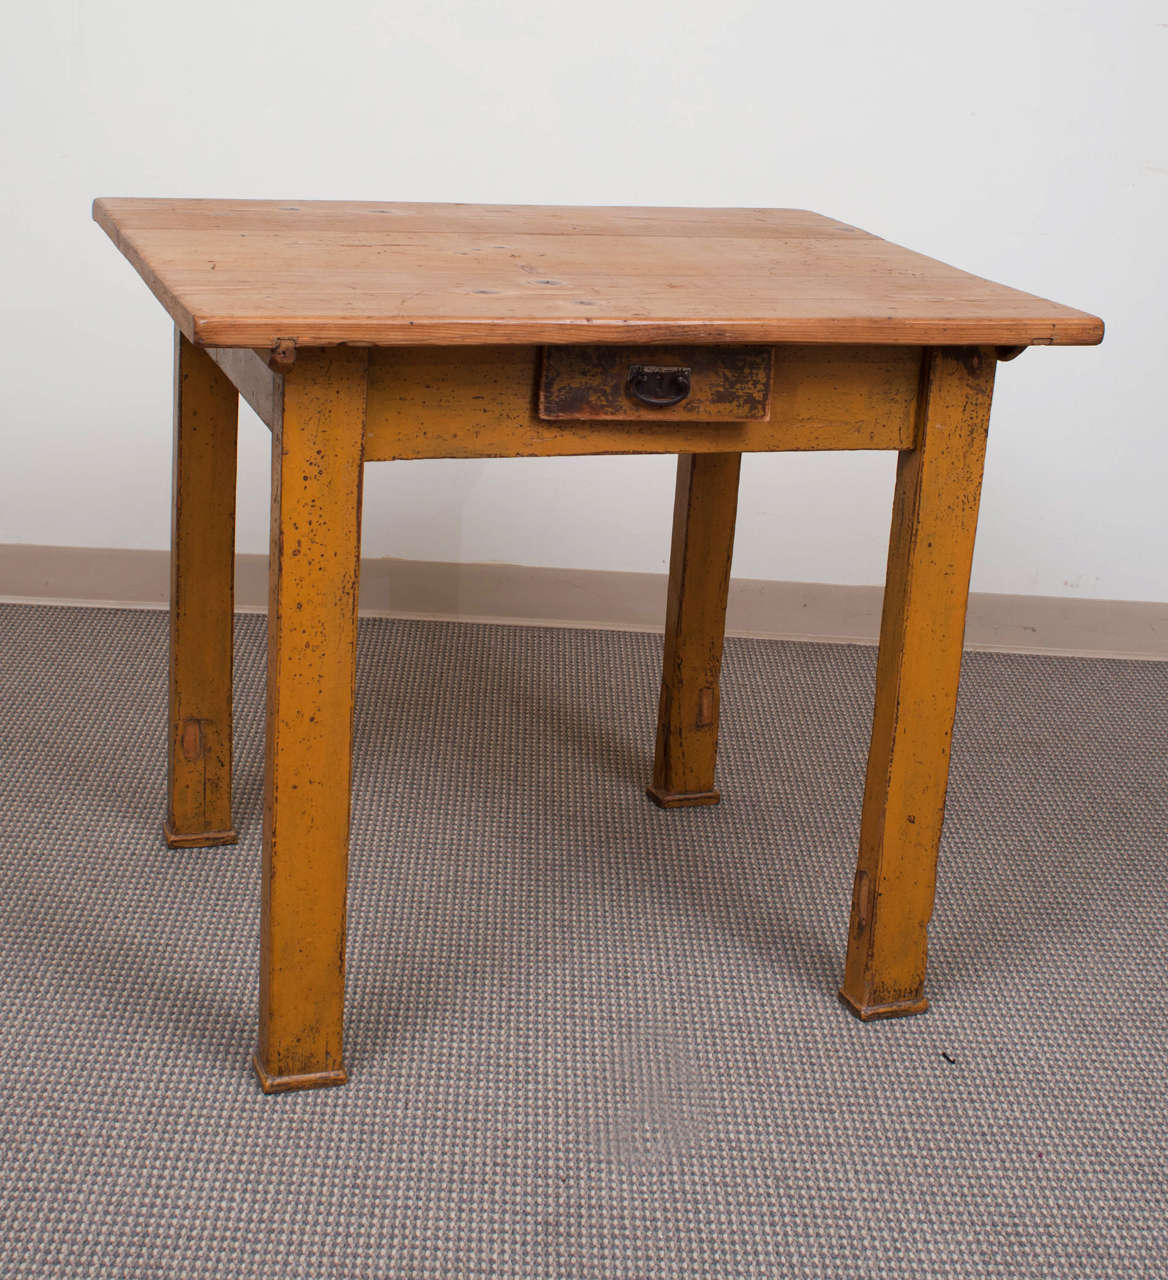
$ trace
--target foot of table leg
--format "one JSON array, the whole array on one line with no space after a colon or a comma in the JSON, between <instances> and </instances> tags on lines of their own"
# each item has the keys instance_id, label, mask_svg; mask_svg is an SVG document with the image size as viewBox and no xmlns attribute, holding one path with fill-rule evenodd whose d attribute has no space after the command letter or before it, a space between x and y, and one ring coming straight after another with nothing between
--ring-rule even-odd
<instances>
[{"instance_id":1,"label":"foot of table leg","mask_svg":"<svg viewBox=\"0 0 1168 1280\"><path fill-rule=\"evenodd\" d=\"M646 794L661 808L674 808L716 804L720 802L721 796L720 791L715 789L703 792L683 793L671 793L658 790L655 786L651 785L646 789Z\"/></svg>"},{"instance_id":2,"label":"foot of table leg","mask_svg":"<svg viewBox=\"0 0 1168 1280\"><path fill-rule=\"evenodd\" d=\"M266 1094L272 1094L343 1085L349 1080L345 1068L298 1075L278 1076L269 1075L264 1069L258 1051L252 1058L252 1065L262 1090Z\"/></svg>"},{"instance_id":3,"label":"foot of table leg","mask_svg":"<svg viewBox=\"0 0 1168 1280\"><path fill-rule=\"evenodd\" d=\"M238 843L238 832L234 828L223 831L209 831L190 834L180 834L175 832L167 821L163 826L164 840L169 848L190 848L211 847Z\"/></svg>"},{"instance_id":4,"label":"foot of table leg","mask_svg":"<svg viewBox=\"0 0 1168 1280\"><path fill-rule=\"evenodd\" d=\"M274 432L265 801L261 927L260 1022L255 1068L266 1093L344 1083L342 1044L345 960L346 890L349 825L366 356L360 349L340 347L300 352L284 379L283 418Z\"/></svg>"},{"instance_id":5,"label":"foot of table leg","mask_svg":"<svg viewBox=\"0 0 1168 1280\"><path fill-rule=\"evenodd\" d=\"M918 1014L928 1011L930 1001L924 997L896 1001L881 1005L862 1006L855 1003L845 990L839 992L842 1003L863 1022Z\"/></svg>"},{"instance_id":6,"label":"foot of table leg","mask_svg":"<svg viewBox=\"0 0 1168 1280\"><path fill-rule=\"evenodd\" d=\"M719 717L719 682L741 459L738 453L679 455L678 464L663 666L653 780L647 795L663 808L719 803L720 794L714 785Z\"/></svg>"},{"instance_id":7,"label":"foot of table leg","mask_svg":"<svg viewBox=\"0 0 1168 1280\"><path fill-rule=\"evenodd\" d=\"M963 642L965 616L995 362L992 350L935 350L925 355L928 361L916 447L899 456L876 682L876 699L842 999L863 1020L923 1012L928 922L931 918Z\"/></svg>"},{"instance_id":8,"label":"foot of table leg","mask_svg":"<svg viewBox=\"0 0 1168 1280\"><path fill-rule=\"evenodd\" d=\"M190 848L232 843L237 839L231 815L234 532L238 401L236 390L208 355L176 332L169 685L168 800L164 834L170 848Z\"/></svg>"}]
</instances>

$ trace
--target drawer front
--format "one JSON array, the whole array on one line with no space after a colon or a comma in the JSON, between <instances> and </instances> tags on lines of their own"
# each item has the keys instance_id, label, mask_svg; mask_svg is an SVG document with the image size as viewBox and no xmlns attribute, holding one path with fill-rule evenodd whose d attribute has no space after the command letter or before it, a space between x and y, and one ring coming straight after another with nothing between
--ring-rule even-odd
<instances>
[{"instance_id":1,"label":"drawer front","mask_svg":"<svg viewBox=\"0 0 1168 1280\"><path fill-rule=\"evenodd\" d=\"M769 417L773 348L765 346L703 346L647 347L556 345L542 349L538 412L543 420L699 421L708 422L766 421Z\"/></svg>"}]
</instances>

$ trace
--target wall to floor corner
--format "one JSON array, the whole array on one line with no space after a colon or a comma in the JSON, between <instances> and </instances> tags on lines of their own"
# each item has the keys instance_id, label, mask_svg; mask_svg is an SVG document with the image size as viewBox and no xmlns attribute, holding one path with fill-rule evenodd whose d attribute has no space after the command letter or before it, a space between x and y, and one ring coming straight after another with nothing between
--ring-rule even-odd
<instances>
[{"instance_id":1,"label":"wall to floor corner","mask_svg":"<svg viewBox=\"0 0 1168 1280\"><path fill-rule=\"evenodd\" d=\"M373 615L661 632L666 618L666 573L569 569L516 565L364 558L360 569L360 611ZM965 648L1097 657L1168 661L1168 604L1061 597L1021 596L974 592L969 599ZM169 597L169 553L159 550L131 550L0 544L0 602L165 608ZM729 635L875 645L879 634L883 591L877 586L803 583L737 577L731 582L727 615ZM268 557L245 553L236 557L235 602L237 611L265 611L268 603Z\"/></svg>"},{"instance_id":2,"label":"wall to floor corner","mask_svg":"<svg viewBox=\"0 0 1168 1280\"><path fill-rule=\"evenodd\" d=\"M980 593L1168 601L1168 429L1160 365L1168 317L1167 26L1160 3L1028 5L988 0L975 10L914 0L891 7L850 0L828 5L593 0L586 9L520 0L509 3L350 0L333 8L292 0L278 8L206 0L192 11L142 0L111 5L20 5L7 15L0 51L0 108L7 123L0 236L6 301L0 315L1 387L0 542L159 550L169 534L171 339L168 318L88 215L97 194L793 206L817 209L972 271L1103 315L1109 334L1099 349L1037 349L1000 368L973 586ZM669 458L381 463L366 477L365 550L368 557L652 573L666 566L673 477ZM734 572L749 580L872 585L882 580L893 464L889 455L774 456L746 458ZM248 411L241 436L239 546L246 554L266 551L268 438Z\"/></svg>"}]
</instances>

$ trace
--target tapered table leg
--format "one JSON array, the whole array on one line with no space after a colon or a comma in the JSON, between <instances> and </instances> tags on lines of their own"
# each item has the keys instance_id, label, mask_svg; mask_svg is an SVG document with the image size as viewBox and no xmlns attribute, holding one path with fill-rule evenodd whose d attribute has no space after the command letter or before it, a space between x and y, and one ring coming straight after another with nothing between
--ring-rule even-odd
<instances>
[{"instance_id":1,"label":"tapered table leg","mask_svg":"<svg viewBox=\"0 0 1168 1280\"><path fill-rule=\"evenodd\" d=\"M863 1019L921 1012L928 1006L924 993L928 923L932 910L962 652L966 608L995 365L991 349L937 349L927 353L916 447L899 455L876 681L876 699L842 999Z\"/></svg>"},{"instance_id":2,"label":"tapered table leg","mask_svg":"<svg viewBox=\"0 0 1168 1280\"><path fill-rule=\"evenodd\" d=\"M210 357L176 331L169 684L168 799L164 835L171 848L230 844L237 839L231 812L234 537L238 407L238 393Z\"/></svg>"},{"instance_id":3,"label":"tapered table leg","mask_svg":"<svg viewBox=\"0 0 1168 1280\"><path fill-rule=\"evenodd\" d=\"M719 682L741 460L739 452L679 455L668 595L664 658L653 780L647 794L662 807L717 803L721 796L714 786L719 716Z\"/></svg>"},{"instance_id":4,"label":"tapered table leg","mask_svg":"<svg viewBox=\"0 0 1168 1280\"><path fill-rule=\"evenodd\" d=\"M364 445L366 352L356 348L302 350L284 377L283 413L273 434L273 462L259 1040L254 1065L265 1093L343 1083L347 1077L342 1062L346 905L362 470Z\"/></svg>"}]
</instances>

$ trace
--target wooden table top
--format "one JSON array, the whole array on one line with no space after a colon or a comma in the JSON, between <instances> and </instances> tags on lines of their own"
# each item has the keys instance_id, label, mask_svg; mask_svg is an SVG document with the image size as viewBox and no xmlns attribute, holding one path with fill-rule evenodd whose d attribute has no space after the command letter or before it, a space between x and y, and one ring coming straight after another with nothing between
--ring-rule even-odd
<instances>
[{"instance_id":1,"label":"wooden table top","mask_svg":"<svg viewBox=\"0 0 1168 1280\"><path fill-rule=\"evenodd\" d=\"M976 277L832 219L802 210L564 207L144 199L98 199L93 214L189 338L202 345L268 348L285 339L301 345L384 345L528 343L701 342L1006 345L1098 343L1104 324L1092 315Z\"/></svg>"}]
</instances>

